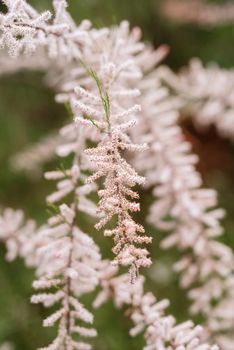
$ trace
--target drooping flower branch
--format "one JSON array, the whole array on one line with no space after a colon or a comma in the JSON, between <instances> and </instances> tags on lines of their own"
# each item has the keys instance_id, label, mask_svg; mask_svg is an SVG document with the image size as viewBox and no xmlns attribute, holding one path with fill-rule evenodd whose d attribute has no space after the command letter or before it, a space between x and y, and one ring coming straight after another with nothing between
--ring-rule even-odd
<instances>
[{"instance_id":1,"label":"drooping flower branch","mask_svg":"<svg viewBox=\"0 0 234 350\"><path fill-rule=\"evenodd\" d=\"M48 226L40 230L40 236L46 237L46 243L39 249L38 253L41 262L37 268L37 274L40 278L33 283L34 288L42 291L32 296L32 303L41 303L46 307L50 307L59 302L61 304L60 308L44 320L43 324L46 328L52 326L59 321L59 327L57 336L53 342L47 347L43 348L48 350L59 349L75 349L82 350L90 349L90 345L73 337L76 333L82 337L92 337L96 335L96 331L79 325L78 320L89 324L93 322L93 315L82 305L78 299L80 295L91 291L98 285L98 276L97 272L101 257L98 249L90 236L83 232L79 227L79 219L81 211L91 213L91 209L89 199L85 197L92 191L92 186L84 184L83 165L79 151L82 154L84 138L84 132L82 135L82 130L72 129L68 125L63 130L63 134L66 135L66 142L58 148L58 153L62 156L66 156L75 150L74 161L71 169L63 169L49 172L45 174L46 178L57 181L57 190L47 198L48 202L53 204L58 203L62 203L59 207L59 211L49 219ZM78 144L73 143L73 149L71 148L70 139L74 137L75 133ZM72 198L66 201L66 197Z\"/></svg>"},{"instance_id":2,"label":"drooping flower branch","mask_svg":"<svg viewBox=\"0 0 234 350\"><path fill-rule=\"evenodd\" d=\"M201 189L202 179L195 169L197 157L191 153L191 146L185 139L178 124L179 114L174 110L175 106L180 106L181 102L178 98L170 98L167 89L161 86L160 77L148 75L148 84L144 83L142 89L141 102L144 112L142 122L138 129L137 140L148 140L149 146L147 154L143 157L139 157L135 160L135 164L139 170L147 176L150 185L154 187L153 192L156 199L150 210L149 221L158 228L173 232L162 243L163 249L175 246L181 251L186 251L185 255L175 266L175 270L181 272L181 287L192 288L188 295L192 300L191 312L200 313L204 316L207 336L218 341L223 348L231 349L234 319L228 310L233 307L233 267L234 258L231 249L214 239L222 233L220 221L224 214L223 209L216 209L217 203L217 196L216 191ZM225 304L226 308L222 309Z\"/></svg>"}]
</instances>

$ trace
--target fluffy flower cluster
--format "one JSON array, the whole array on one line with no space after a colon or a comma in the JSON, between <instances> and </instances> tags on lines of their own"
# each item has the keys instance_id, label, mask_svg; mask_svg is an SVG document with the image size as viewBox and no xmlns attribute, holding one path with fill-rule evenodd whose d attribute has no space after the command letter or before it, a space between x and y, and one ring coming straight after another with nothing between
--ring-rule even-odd
<instances>
[{"instance_id":1,"label":"fluffy flower cluster","mask_svg":"<svg viewBox=\"0 0 234 350\"><path fill-rule=\"evenodd\" d=\"M76 106L84 118L88 115L90 123L96 124L102 133L102 139L96 147L86 150L89 159L94 165L95 173L87 179L91 183L104 176L104 188L97 192L100 198L99 205L99 211L104 215L96 225L96 228L99 229L106 225L114 216L117 216L117 224L115 228L105 230L105 236L114 236L115 245L113 249L114 254L116 254L115 263L126 266L130 266L131 281L135 280L138 269L142 266L146 267L150 265L151 261L148 257L148 251L144 248L139 248L138 245L151 242L151 238L139 234L144 233L144 228L134 221L130 213L135 212L140 210L139 205L136 201L138 194L132 189L135 185L144 183L144 178L140 177L133 168L126 161L122 154L125 150L130 151L141 151L145 148L144 145L137 145L132 143L126 131L134 125L135 121L132 116L139 110L138 104L129 109L124 110L112 105L108 94L99 86L101 97L89 95L88 91L78 90L81 95L86 93L87 100L92 97L92 108L90 100L90 104L77 101ZM76 119L82 122L81 116ZM103 105L103 111L99 108Z\"/></svg>"},{"instance_id":2,"label":"fluffy flower cluster","mask_svg":"<svg viewBox=\"0 0 234 350\"><path fill-rule=\"evenodd\" d=\"M39 48L46 49L48 52L49 58L53 59L59 56L69 61L80 56L80 49L84 41L87 40L87 30L90 26L90 21L84 21L78 28L75 24L66 10L67 4L65 0L54 0L53 3L55 13L54 18L48 10L40 14L24 0L5 0L3 1L7 8L7 14L0 14L0 28L1 32L0 39L0 43L1 47L7 47L8 51L11 56L18 56L22 51L29 55Z\"/></svg>"}]
</instances>

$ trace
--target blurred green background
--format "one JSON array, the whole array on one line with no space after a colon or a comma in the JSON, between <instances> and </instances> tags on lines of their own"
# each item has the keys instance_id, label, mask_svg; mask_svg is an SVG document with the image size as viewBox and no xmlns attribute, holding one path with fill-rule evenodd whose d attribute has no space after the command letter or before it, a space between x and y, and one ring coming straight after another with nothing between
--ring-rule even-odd
<instances>
[{"instance_id":1,"label":"blurred green background","mask_svg":"<svg viewBox=\"0 0 234 350\"><path fill-rule=\"evenodd\" d=\"M40 224L47 218L45 197L53 188L53 184L49 184L41 177L34 178L14 172L10 167L9 160L15 153L62 125L68 117L65 108L55 103L53 92L43 85L41 73L19 73L13 76L0 77L0 205L4 207L22 208L28 217L36 218ZM77 22L85 18L89 19L98 27L118 23L124 19L128 19L132 26L140 26L143 30L144 39L150 41L156 46L166 43L172 48L166 62L175 71L185 64L193 57L200 57L203 62L216 62L224 67L232 67L234 63L234 23L215 27L200 27L196 25L184 25L165 18L160 10L163 1L151 0L72 0L68 0L71 14ZM33 350L48 343L53 337L55 330L43 329L41 325L45 312L42 308L30 305L29 300L32 293L31 284L33 277L33 271L27 270L20 259L10 264L4 261L5 250L1 245L0 264L0 344L5 341L11 341L17 350ZM228 141L220 139L213 128L200 136L189 122L184 127L187 136L193 144L195 150L200 156L199 168L202 173L206 186L215 188L219 191L220 203L227 211L227 216L224 222L226 233L222 240L234 248L234 178L233 145ZM155 238L151 253L156 262L152 270L148 272L148 286L159 298L168 297L171 301L170 311L177 316L179 321L187 318L185 293L179 290L177 277L171 272L171 266L177 255L175 251L161 252L158 245L163 233L157 232L146 225L148 232L153 232ZM108 350L141 349L142 338L131 339L128 335L130 323L119 311L114 311L113 304L109 303L96 313L95 325L101 335L94 343L94 349ZM142 205L143 211L140 217L141 223L151 201L150 192L142 194ZM52 3L48 0L28 1L40 10L50 8ZM109 240L103 241L99 233L94 232L94 237L100 243L105 257L110 246ZM58 164L54 161L46 165L46 169L53 169ZM85 301L89 304L93 296L88 296ZM222 5L226 1L215 1Z\"/></svg>"}]
</instances>

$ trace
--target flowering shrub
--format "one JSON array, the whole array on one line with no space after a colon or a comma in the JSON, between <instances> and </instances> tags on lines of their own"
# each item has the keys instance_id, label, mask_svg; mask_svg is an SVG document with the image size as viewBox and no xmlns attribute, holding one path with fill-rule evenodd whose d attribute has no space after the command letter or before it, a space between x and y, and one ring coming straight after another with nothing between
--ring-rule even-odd
<instances>
[{"instance_id":1,"label":"flowering shrub","mask_svg":"<svg viewBox=\"0 0 234 350\"><path fill-rule=\"evenodd\" d=\"M4 72L14 72L25 67L42 69L47 72L47 83L55 89L57 102L65 104L72 118L56 134L45 138L37 145L14 157L13 161L15 168L36 169L56 153L62 159L72 159L71 165L44 173L46 179L55 181L55 191L46 198L53 211L47 222L40 227L33 220L25 221L22 211L8 208L2 211L0 218L0 239L5 243L7 251L6 259L11 261L18 256L24 259L26 265L35 268L34 294L30 302L53 308L43 322L44 328L58 324L57 336L51 344L41 349L54 350L87 350L91 347L85 338L98 336L96 330L90 326L93 322L93 312L81 303L80 297L100 287L93 303L95 309L111 298L117 308L123 308L133 324L130 335L135 336L143 331L145 340L145 350L233 350L234 308L233 276L234 260L232 250L215 239L223 232L220 221L224 215L224 210L217 208L217 195L215 191L202 188L202 179L195 167L198 159L192 152L189 142L185 141L179 123L181 115L187 108L197 121L204 120L204 124L215 123L220 131L229 137L233 137L233 105L229 80L225 79L225 72L210 68L206 70L199 64L178 76L158 65L168 52L166 45L155 49L141 41L140 28L129 29L127 21L110 28L95 29L86 19L77 27L67 11L67 3L63 0L53 0L54 14L47 11L40 14L24 0L3 0L8 10L0 15L0 43L4 52L1 67ZM171 232L162 242L162 249L176 247L182 256L173 269L180 274L181 287L188 289L188 297L192 300L190 313L203 315L204 324L196 325L190 320L180 323L166 311L170 301L165 299L160 301L150 292L144 292L143 269L152 265L149 249L153 237L136 220L134 213L140 211L139 196L136 187L153 187L154 201L150 208L147 219L153 226ZM103 231L104 236L113 238L113 257L111 261L102 258L99 247L91 237L91 232L84 232L81 221L83 217L97 223L89 229ZM221 91L207 88L214 73L224 82L230 98L223 101ZM225 116L222 122L216 117L221 111ZM198 79L197 70L204 79Z\"/></svg>"}]
</instances>

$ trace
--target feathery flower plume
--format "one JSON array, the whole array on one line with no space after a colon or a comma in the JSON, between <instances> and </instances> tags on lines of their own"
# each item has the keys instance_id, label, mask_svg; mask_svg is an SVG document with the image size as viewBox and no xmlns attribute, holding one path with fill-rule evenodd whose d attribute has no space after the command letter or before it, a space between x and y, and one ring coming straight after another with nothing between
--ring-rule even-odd
<instances>
[{"instance_id":1,"label":"feathery flower plume","mask_svg":"<svg viewBox=\"0 0 234 350\"><path fill-rule=\"evenodd\" d=\"M138 196L137 192L132 189L135 185L144 183L144 178L140 177L132 167L128 164L123 155L123 151L141 151L145 149L146 145L141 145L133 144L126 132L136 123L133 117L141 108L137 105L125 110L114 103L95 72L89 70L97 84L98 94L94 95L87 91L80 88L75 89L77 94L87 100L84 102L76 101L75 106L80 114L76 119L80 123L85 122L93 125L101 131L101 140L98 145L94 148L87 149L85 152L94 166L95 171L93 175L88 178L87 182L92 183L102 177L104 177L104 188L97 192L100 198L99 205L99 211L104 214L95 227L99 229L106 225L113 217L117 217L117 223L115 228L105 230L104 236L114 236L114 244L113 251L116 256L114 262L116 265L130 266L130 276L132 282L134 282L139 268L142 266L147 267L152 263L145 248L138 247L143 243L147 244L151 242L151 237L143 236L144 228L133 220L131 213L140 210L139 204L136 200Z\"/></svg>"}]
</instances>

